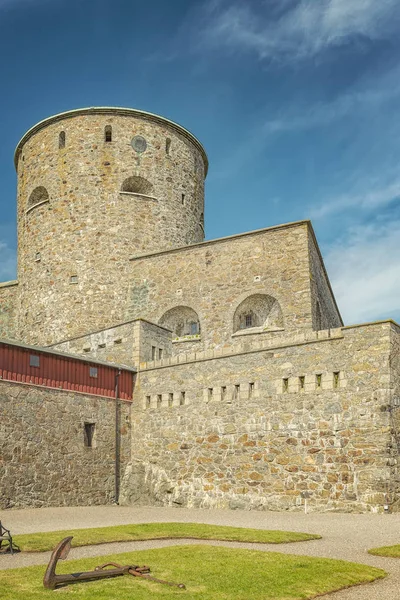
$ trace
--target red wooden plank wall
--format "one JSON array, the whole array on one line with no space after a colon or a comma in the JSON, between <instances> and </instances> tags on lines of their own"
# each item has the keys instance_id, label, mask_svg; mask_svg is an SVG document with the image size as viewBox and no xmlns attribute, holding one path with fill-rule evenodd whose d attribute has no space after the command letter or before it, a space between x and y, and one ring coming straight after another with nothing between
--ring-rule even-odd
<instances>
[{"instance_id":1,"label":"red wooden plank wall","mask_svg":"<svg viewBox=\"0 0 400 600\"><path fill-rule=\"evenodd\" d=\"M26 383L111 397L115 397L116 376L119 370L115 367L110 367L77 359L55 355L12 345L0 342L0 378L6 380ZM119 398L131 401L133 392L133 372L121 370L119 381ZM39 357L39 366L31 366L31 356ZM97 369L97 376L90 376L91 369Z\"/></svg>"}]
</instances>

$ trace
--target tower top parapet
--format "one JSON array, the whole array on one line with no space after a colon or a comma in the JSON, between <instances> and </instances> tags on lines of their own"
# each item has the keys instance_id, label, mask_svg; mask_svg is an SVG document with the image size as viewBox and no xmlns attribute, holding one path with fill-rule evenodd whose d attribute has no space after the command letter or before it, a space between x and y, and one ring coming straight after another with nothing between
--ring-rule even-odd
<instances>
[{"instance_id":1,"label":"tower top parapet","mask_svg":"<svg viewBox=\"0 0 400 600\"><path fill-rule=\"evenodd\" d=\"M66 111L49 117L39 122L26 132L17 145L14 156L14 161L15 167L17 170L19 157L23 147L30 137L42 129L53 123L61 121L75 116L88 115L109 115L135 117L169 126L173 130L187 139L196 146L202 155L204 161L205 173L206 177L208 169L208 158L203 146L197 138L189 131L182 126L162 116L142 110L132 108L112 107L87 107Z\"/></svg>"}]
</instances>

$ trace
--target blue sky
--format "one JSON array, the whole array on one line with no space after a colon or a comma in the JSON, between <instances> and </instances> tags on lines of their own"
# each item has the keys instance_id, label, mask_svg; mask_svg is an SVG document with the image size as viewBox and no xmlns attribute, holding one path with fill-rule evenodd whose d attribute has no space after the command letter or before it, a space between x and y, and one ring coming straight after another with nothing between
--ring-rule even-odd
<instances>
[{"instance_id":1,"label":"blue sky","mask_svg":"<svg viewBox=\"0 0 400 600\"><path fill-rule=\"evenodd\" d=\"M187 127L202 141L211 162L206 188L206 230L208 239L311 217L345 323L349 324L387 318L400 319L400 35L400 0L147 0L0 0L0 27L2 143L0 147L1 210L0 233L0 280L14 279L16 249L14 148L24 132L39 120L62 111L85 106L129 106L161 114Z\"/></svg>"}]
</instances>

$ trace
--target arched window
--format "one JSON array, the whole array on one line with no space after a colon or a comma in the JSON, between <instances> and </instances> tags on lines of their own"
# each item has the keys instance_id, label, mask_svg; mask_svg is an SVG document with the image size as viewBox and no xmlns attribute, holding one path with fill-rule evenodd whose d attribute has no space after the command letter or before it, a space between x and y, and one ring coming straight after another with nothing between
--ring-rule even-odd
<instances>
[{"instance_id":1,"label":"arched window","mask_svg":"<svg viewBox=\"0 0 400 600\"><path fill-rule=\"evenodd\" d=\"M34 206L35 205L41 202L48 201L49 199L49 195L46 188L42 186L39 186L34 189L30 195L28 201L28 207Z\"/></svg>"},{"instance_id":2,"label":"arched window","mask_svg":"<svg viewBox=\"0 0 400 600\"><path fill-rule=\"evenodd\" d=\"M66 135L65 131L61 131L59 134L59 149L61 149L65 148L66 144Z\"/></svg>"},{"instance_id":3,"label":"arched window","mask_svg":"<svg viewBox=\"0 0 400 600\"><path fill-rule=\"evenodd\" d=\"M152 195L153 191L153 186L150 182L143 178L139 176L133 176L124 180L122 186L121 191L145 195Z\"/></svg>"},{"instance_id":4,"label":"arched window","mask_svg":"<svg viewBox=\"0 0 400 600\"><path fill-rule=\"evenodd\" d=\"M189 336L198 336L200 333L200 322L197 313L189 307L185 306L178 306L166 312L159 321L160 325L169 329L173 332L173 337L178 338Z\"/></svg>"},{"instance_id":5,"label":"arched window","mask_svg":"<svg viewBox=\"0 0 400 600\"><path fill-rule=\"evenodd\" d=\"M283 328L283 315L279 304L276 299L271 296L264 294L255 294L247 298L239 304L234 314L233 323L233 331L235 332L246 329L271 330Z\"/></svg>"},{"instance_id":6,"label":"arched window","mask_svg":"<svg viewBox=\"0 0 400 600\"><path fill-rule=\"evenodd\" d=\"M107 125L105 128L104 133L104 139L107 143L112 141L112 127L111 125Z\"/></svg>"}]
</instances>

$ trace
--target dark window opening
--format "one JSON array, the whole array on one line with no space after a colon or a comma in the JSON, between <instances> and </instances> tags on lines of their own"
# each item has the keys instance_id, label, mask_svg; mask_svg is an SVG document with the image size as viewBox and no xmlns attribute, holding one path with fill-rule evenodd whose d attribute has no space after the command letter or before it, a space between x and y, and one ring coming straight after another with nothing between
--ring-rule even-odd
<instances>
[{"instance_id":1,"label":"dark window opening","mask_svg":"<svg viewBox=\"0 0 400 600\"><path fill-rule=\"evenodd\" d=\"M168 400L168 406L170 407L174 406L173 405L174 394L173 393L169 393Z\"/></svg>"},{"instance_id":2,"label":"dark window opening","mask_svg":"<svg viewBox=\"0 0 400 600\"><path fill-rule=\"evenodd\" d=\"M105 138L105 142L107 143L112 141L112 129L111 125L107 125L105 128L104 132Z\"/></svg>"},{"instance_id":3,"label":"dark window opening","mask_svg":"<svg viewBox=\"0 0 400 600\"><path fill-rule=\"evenodd\" d=\"M333 387L336 389L340 387L340 372L334 372L333 375Z\"/></svg>"},{"instance_id":4,"label":"dark window opening","mask_svg":"<svg viewBox=\"0 0 400 600\"><path fill-rule=\"evenodd\" d=\"M209 400L211 400L213 396L213 388L208 388L208 396Z\"/></svg>"},{"instance_id":5,"label":"dark window opening","mask_svg":"<svg viewBox=\"0 0 400 600\"><path fill-rule=\"evenodd\" d=\"M90 367L89 372L89 376L92 378L97 378L98 376L98 371L97 367Z\"/></svg>"},{"instance_id":6,"label":"dark window opening","mask_svg":"<svg viewBox=\"0 0 400 600\"><path fill-rule=\"evenodd\" d=\"M181 198L182 205L185 205L185 195L186 194L182 193Z\"/></svg>"},{"instance_id":7,"label":"dark window opening","mask_svg":"<svg viewBox=\"0 0 400 600\"><path fill-rule=\"evenodd\" d=\"M159 348L158 353L158 358L160 361L163 357L163 349Z\"/></svg>"},{"instance_id":8,"label":"dark window opening","mask_svg":"<svg viewBox=\"0 0 400 600\"><path fill-rule=\"evenodd\" d=\"M234 398L236 401L239 397L240 391L240 384L236 384L234 388Z\"/></svg>"},{"instance_id":9,"label":"dark window opening","mask_svg":"<svg viewBox=\"0 0 400 600\"><path fill-rule=\"evenodd\" d=\"M162 403L162 396L163 395L159 394L157 396L157 407L161 407Z\"/></svg>"},{"instance_id":10,"label":"dark window opening","mask_svg":"<svg viewBox=\"0 0 400 600\"><path fill-rule=\"evenodd\" d=\"M283 391L284 393L288 392L289 388L289 380L288 378L284 378L283 381Z\"/></svg>"},{"instance_id":11,"label":"dark window opening","mask_svg":"<svg viewBox=\"0 0 400 600\"><path fill-rule=\"evenodd\" d=\"M65 148L66 144L66 133L63 131L62 130L59 134L59 149L61 149Z\"/></svg>"},{"instance_id":12,"label":"dark window opening","mask_svg":"<svg viewBox=\"0 0 400 600\"><path fill-rule=\"evenodd\" d=\"M319 389L321 388L322 382L322 376L321 374L317 374L316 377L316 388Z\"/></svg>"},{"instance_id":13,"label":"dark window opening","mask_svg":"<svg viewBox=\"0 0 400 600\"><path fill-rule=\"evenodd\" d=\"M172 139L168 138L166 140L166 145L165 150L167 155L169 155L170 152L171 140Z\"/></svg>"},{"instance_id":14,"label":"dark window opening","mask_svg":"<svg viewBox=\"0 0 400 600\"><path fill-rule=\"evenodd\" d=\"M76 275L72 275L70 278L70 283L73 284L77 284L78 282L78 276Z\"/></svg>"},{"instance_id":15,"label":"dark window opening","mask_svg":"<svg viewBox=\"0 0 400 600\"><path fill-rule=\"evenodd\" d=\"M152 346L152 351L151 358L152 356L152 361L155 361L156 357L156 347L154 346Z\"/></svg>"},{"instance_id":16,"label":"dark window opening","mask_svg":"<svg viewBox=\"0 0 400 600\"><path fill-rule=\"evenodd\" d=\"M148 407L149 408L151 404L151 396L146 396L146 407Z\"/></svg>"},{"instance_id":17,"label":"dark window opening","mask_svg":"<svg viewBox=\"0 0 400 600\"><path fill-rule=\"evenodd\" d=\"M221 389L221 399L224 400L226 398L226 394L227 390L226 386L222 386Z\"/></svg>"},{"instance_id":18,"label":"dark window opening","mask_svg":"<svg viewBox=\"0 0 400 600\"><path fill-rule=\"evenodd\" d=\"M93 447L93 441L95 429L95 423L84 423L84 443L85 447Z\"/></svg>"},{"instance_id":19,"label":"dark window opening","mask_svg":"<svg viewBox=\"0 0 400 600\"><path fill-rule=\"evenodd\" d=\"M249 398L252 398L254 393L254 383L252 382L250 383L249 384Z\"/></svg>"},{"instance_id":20,"label":"dark window opening","mask_svg":"<svg viewBox=\"0 0 400 600\"><path fill-rule=\"evenodd\" d=\"M185 393L183 390L180 395L180 406L185 405Z\"/></svg>"},{"instance_id":21,"label":"dark window opening","mask_svg":"<svg viewBox=\"0 0 400 600\"><path fill-rule=\"evenodd\" d=\"M248 328L252 327L253 321L252 315L246 315L245 318L245 327Z\"/></svg>"},{"instance_id":22,"label":"dark window opening","mask_svg":"<svg viewBox=\"0 0 400 600\"><path fill-rule=\"evenodd\" d=\"M305 388L305 376L300 376L299 379L299 386L300 390L304 390Z\"/></svg>"},{"instance_id":23,"label":"dark window opening","mask_svg":"<svg viewBox=\"0 0 400 600\"><path fill-rule=\"evenodd\" d=\"M36 355L30 355L30 367L40 367L40 356Z\"/></svg>"}]
</instances>

